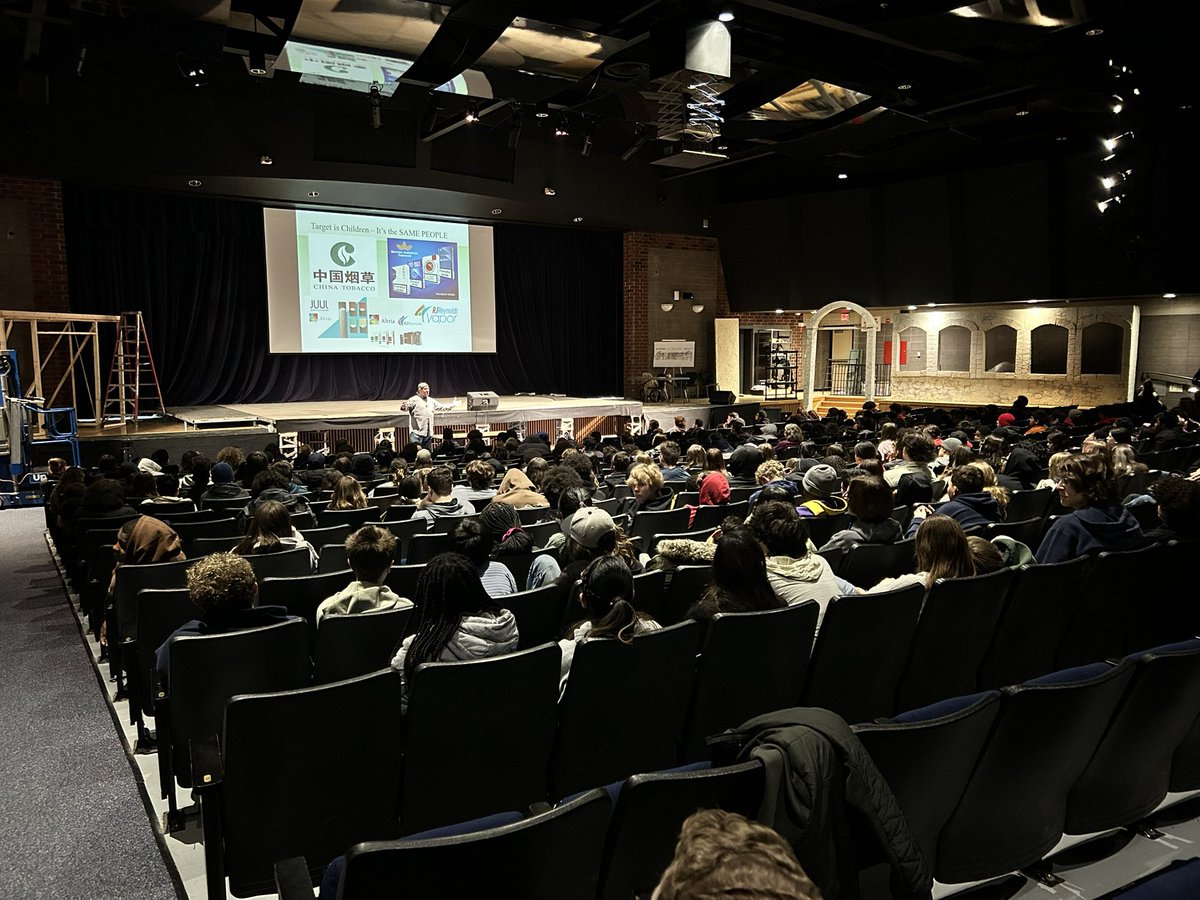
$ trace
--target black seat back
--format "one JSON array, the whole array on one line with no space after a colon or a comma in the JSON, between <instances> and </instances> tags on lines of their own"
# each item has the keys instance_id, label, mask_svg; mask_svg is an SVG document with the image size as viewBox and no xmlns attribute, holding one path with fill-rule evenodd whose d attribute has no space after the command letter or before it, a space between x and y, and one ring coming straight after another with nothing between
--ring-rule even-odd
<instances>
[{"instance_id":1,"label":"black seat back","mask_svg":"<svg viewBox=\"0 0 1200 900\"><path fill-rule=\"evenodd\" d=\"M137 638L137 595L141 590L155 588L181 588L186 586L186 570L197 561L186 559L167 563L127 564L117 567L115 575L114 601L118 631L116 636L110 635L110 639Z\"/></svg>"},{"instance_id":2,"label":"black seat back","mask_svg":"<svg viewBox=\"0 0 1200 900\"><path fill-rule=\"evenodd\" d=\"M447 896L447 873L453 873L453 895L464 897L510 896L538 900L594 900L605 834L609 825L611 802L604 790L593 790L538 815L475 831L424 839L364 843L349 849L338 895L343 900L391 900L397 896L426 897ZM497 885L497 873L503 873L503 887Z\"/></svg>"},{"instance_id":3,"label":"black seat back","mask_svg":"<svg viewBox=\"0 0 1200 900\"><path fill-rule=\"evenodd\" d=\"M557 645L548 644L494 658L450 663L425 663L415 670L409 690L401 817L402 833L409 834L429 828L508 810L522 809L545 798L545 776L553 745L561 652ZM497 759L497 735L503 735L503 759Z\"/></svg>"},{"instance_id":4,"label":"black seat back","mask_svg":"<svg viewBox=\"0 0 1200 900\"><path fill-rule=\"evenodd\" d=\"M310 682L311 668L307 630L303 622L291 621L243 631L221 634L172 638L169 678L170 739L176 779L182 787L191 787L190 747L193 740L203 740L221 734L225 703L236 694L288 690L307 686Z\"/></svg>"},{"instance_id":5,"label":"black seat back","mask_svg":"<svg viewBox=\"0 0 1200 900\"><path fill-rule=\"evenodd\" d=\"M343 615L326 616L317 630L314 657L313 684L324 684L360 676L388 667L404 635L413 612L411 607Z\"/></svg>"},{"instance_id":6,"label":"black seat back","mask_svg":"<svg viewBox=\"0 0 1200 900\"><path fill-rule=\"evenodd\" d=\"M316 611L321 602L346 588L356 578L349 568L342 571L286 577L270 577L259 580L259 606L277 605L286 607L289 613L305 619L309 627L310 639L315 641L316 625Z\"/></svg>"},{"instance_id":7,"label":"black seat back","mask_svg":"<svg viewBox=\"0 0 1200 900\"><path fill-rule=\"evenodd\" d=\"M569 586L552 584L503 596L498 601L503 607L512 611L518 622L519 646L523 649L558 640L562 636L565 607L569 599Z\"/></svg>"},{"instance_id":8,"label":"black seat back","mask_svg":"<svg viewBox=\"0 0 1200 900\"><path fill-rule=\"evenodd\" d=\"M601 885L597 896L602 900L624 900L637 896L649 896L662 873L672 860L683 821L699 809L720 809L754 819L762 802L765 781L763 765L758 759L725 767L689 767L685 770L633 775L622 786L614 807L612 823L605 843Z\"/></svg>"},{"instance_id":9,"label":"black seat back","mask_svg":"<svg viewBox=\"0 0 1200 900\"><path fill-rule=\"evenodd\" d=\"M669 625L686 619L692 606L702 598L710 582L712 572L711 565L681 565L672 570L670 582L667 586L659 610L659 623L665 625Z\"/></svg>"},{"instance_id":10,"label":"black seat back","mask_svg":"<svg viewBox=\"0 0 1200 900\"><path fill-rule=\"evenodd\" d=\"M225 708L223 739L224 780L220 786L221 812L224 862L234 896L270 893L275 861L300 854L319 868L358 841L395 838L401 751L400 680L389 671L319 687L237 696ZM369 751L369 766L359 755Z\"/></svg>"},{"instance_id":11,"label":"black seat back","mask_svg":"<svg viewBox=\"0 0 1200 900\"><path fill-rule=\"evenodd\" d=\"M683 742L684 760L697 761L709 759L705 739L728 728L733 728L758 715L799 705L820 607L814 600L781 609L753 612L719 614L710 622L698 663L695 685Z\"/></svg>"},{"instance_id":12,"label":"black seat back","mask_svg":"<svg viewBox=\"0 0 1200 900\"><path fill-rule=\"evenodd\" d=\"M152 716L154 712L153 682L157 649L182 625L200 616L200 611L190 600L188 589L184 588L150 588L139 591L136 599L138 636L135 661L126 660L126 664L131 666L130 675L131 704L137 704L144 715Z\"/></svg>"},{"instance_id":13,"label":"black seat back","mask_svg":"<svg viewBox=\"0 0 1200 900\"><path fill-rule=\"evenodd\" d=\"M692 525L692 529L699 530L719 527L724 520L730 516L745 517L748 513L749 503L747 499L742 501L713 505L700 505L697 509Z\"/></svg>"},{"instance_id":14,"label":"black seat back","mask_svg":"<svg viewBox=\"0 0 1200 900\"><path fill-rule=\"evenodd\" d=\"M184 550L190 558L198 558L216 553L227 552L231 551L239 544L242 538L239 534L190 538Z\"/></svg>"},{"instance_id":15,"label":"black seat back","mask_svg":"<svg viewBox=\"0 0 1200 900\"><path fill-rule=\"evenodd\" d=\"M384 515L384 510L377 506L368 506L363 508L353 509L339 509L325 508L316 515L321 529L338 526L345 526L350 532L368 522L381 520Z\"/></svg>"},{"instance_id":16,"label":"black seat back","mask_svg":"<svg viewBox=\"0 0 1200 900\"><path fill-rule=\"evenodd\" d=\"M1042 488L1031 490L1020 490L1011 492L1006 509L1006 520L1013 522L1022 521L1030 519L1044 520L1056 495L1055 488Z\"/></svg>"},{"instance_id":17,"label":"black seat back","mask_svg":"<svg viewBox=\"0 0 1200 900\"><path fill-rule=\"evenodd\" d=\"M251 566L259 582L268 577L295 577L311 573L311 556L306 546L274 553L252 554L244 557Z\"/></svg>"},{"instance_id":18,"label":"black seat back","mask_svg":"<svg viewBox=\"0 0 1200 900\"><path fill-rule=\"evenodd\" d=\"M1062 668L1118 657L1147 648L1128 645L1130 636L1138 626L1141 610L1135 598L1148 595L1159 587L1157 578L1167 554L1166 544L1153 544L1141 549L1122 552L1101 552L1094 560L1080 589L1081 599L1056 654L1056 667Z\"/></svg>"},{"instance_id":19,"label":"black seat back","mask_svg":"<svg viewBox=\"0 0 1200 900\"><path fill-rule=\"evenodd\" d=\"M804 521L808 530L809 536L814 546L821 547L837 532L846 529L852 520L848 514L844 513L832 515L805 517Z\"/></svg>"},{"instance_id":20,"label":"black seat back","mask_svg":"<svg viewBox=\"0 0 1200 900\"><path fill-rule=\"evenodd\" d=\"M524 553L500 556L495 559L504 565L513 576L519 590L523 590L528 580L528 573L535 560L539 557L549 555L557 557L557 551L543 548Z\"/></svg>"},{"instance_id":21,"label":"black seat back","mask_svg":"<svg viewBox=\"0 0 1200 900\"><path fill-rule=\"evenodd\" d=\"M896 709L913 709L946 697L968 694L976 691L983 661L992 642L1015 575L1014 570L1002 569L992 573L967 578L938 579L928 592L915 633L909 659L898 687Z\"/></svg>"},{"instance_id":22,"label":"black seat back","mask_svg":"<svg viewBox=\"0 0 1200 900\"><path fill-rule=\"evenodd\" d=\"M434 556L448 551L450 546L450 535L446 533L430 533L418 533L411 537L408 547L408 554L405 558L405 562L410 565L428 563Z\"/></svg>"},{"instance_id":23,"label":"black seat back","mask_svg":"<svg viewBox=\"0 0 1200 900\"><path fill-rule=\"evenodd\" d=\"M623 779L634 773L659 770L674 765L693 681L694 658L699 648L700 628L696 622L687 622L635 637L627 644L617 640L596 640L579 643L558 712L559 723L551 772L552 795L563 798L577 791Z\"/></svg>"},{"instance_id":24,"label":"black seat back","mask_svg":"<svg viewBox=\"0 0 1200 900\"><path fill-rule=\"evenodd\" d=\"M417 580L424 569L424 564L416 564L412 565L393 565L385 580L388 587L399 596L412 600L416 595Z\"/></svg>"},{"instance_id":25,"label":"black seat back","mask_svg":"<svg viewBox=\"0 0 1200 900\"><path fill-rule=\"evenodd\" d=\"M890 544L859 544L849 549L843 558L837 575L855 586L867 590L886 578L913 572L915 565L915 539L910 539Z\"/></svg>"},{"instance_id":26,"label":"black seat back","mask_svg":"<svg viewBox=\"0 0 1200 900\"><path fill-rule=\"evenodd\" d=\"M833 598L828 606L815 642L803 700L804 705L830 709L850 723L868 721L876 717L891 715L895 710L896 687L908 658L925 592L923 585L912 585L898 590L868 595L853 595Z\"/></svg>"},{"instance_id":27,"label":"black seat back","mask_svg":"<svg viewBox=\"0 0 1200 900\"><path fill-rule=\"evenodd\" d=\"M1017 572L1006 607L980 673L980 687L995 688L1018 683L1054 671L1056 652L1081 600L1086 568L1092 561L1085 557L1059 563L1022 566Z\"/></svg>"}]
</instances>

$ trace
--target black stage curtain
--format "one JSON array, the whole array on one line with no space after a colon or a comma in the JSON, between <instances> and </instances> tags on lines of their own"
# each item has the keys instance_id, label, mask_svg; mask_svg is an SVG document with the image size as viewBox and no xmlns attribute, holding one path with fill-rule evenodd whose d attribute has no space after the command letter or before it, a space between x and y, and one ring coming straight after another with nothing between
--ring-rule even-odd
<instances>
[{"instance_id":1,"label":"black stage curtain","mask_svg":"<svg viewBox=\"0 0 1200 900\"><path fill-rule=\"evenodd\" d=\"M429 381L434 396L443 398L476 390L492 390L501 394L558 392L581 397L622 393L622 243L620 233L499 224L495 226L497 354L269 354L262 207L254 203L131 192L69 184L64 186L64 217L72 311L91 315L143 311L159 379L168 407L244 402L387 399L411 396L418 381Z\"/></svg>"}]
</instances>

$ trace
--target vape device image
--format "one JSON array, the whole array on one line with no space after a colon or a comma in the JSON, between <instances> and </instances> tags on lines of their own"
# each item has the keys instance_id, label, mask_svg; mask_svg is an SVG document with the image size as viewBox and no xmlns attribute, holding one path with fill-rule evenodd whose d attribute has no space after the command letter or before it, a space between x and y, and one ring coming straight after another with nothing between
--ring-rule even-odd
<instances>
[{"instance_id":1,"label":"vape device image","mask_svg":"<svg viewBox=\"0 0 1200 900\"><path fill-rule=\"evenodd\" d=\"M344 302L339 302L338 307L339 337L344 338L348 337L348 321L347 304Z\"/></svg>"},{"instance_id":2,"label":"vape device image","mask_svg":"<svg viewBox=\"0 0 1200 900\"><path fill-rule=\"evenodd\" d=\"M368 329L367 308L367 303L365 298L359 300L357 305L358 309L358 320L360 333L366 333Z\"/></svg>"}]
</instances>

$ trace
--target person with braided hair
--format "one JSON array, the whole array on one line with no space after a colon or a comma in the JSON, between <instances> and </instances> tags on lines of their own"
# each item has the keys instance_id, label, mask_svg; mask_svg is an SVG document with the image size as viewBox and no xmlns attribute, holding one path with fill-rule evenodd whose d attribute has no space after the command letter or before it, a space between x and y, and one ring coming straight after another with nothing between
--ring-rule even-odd
<instances>
[{"instance_id":1,"label":"person with braided hair","mask_svg":"<svg viewBox=\"0 0 1200 900\"><path fill-rule=\"evenodd\" d=\"M515 651L518 645L517 621L511 611L503 608L486 592L475 567L467 557L457 553L447 553L435 557L425 567L418 579L416 593L417 621L416 632L403 640L390 665L400 675L402 686L401 713L407 712L409 684L416 668L423 662L468 660L495 657Z\"/></svg>"},{"instance_id":2,"label":"person with braided hair","mask_svg":"<svg viewBox=\"0 0 1200 900\"><path fill-rule=\"evenodd\" d=\"M602 639L614 639L627 644L637 635L660 630L660 624L645 613L638 612L632 605L634 590L632 575L627 565L620 557L602 556L591 561L582 572L577 600L585 617L569 628L559 644L562 654L560 674L560 698L565 690L576 646L586 641Z\"/></svg>"}]
</instances>

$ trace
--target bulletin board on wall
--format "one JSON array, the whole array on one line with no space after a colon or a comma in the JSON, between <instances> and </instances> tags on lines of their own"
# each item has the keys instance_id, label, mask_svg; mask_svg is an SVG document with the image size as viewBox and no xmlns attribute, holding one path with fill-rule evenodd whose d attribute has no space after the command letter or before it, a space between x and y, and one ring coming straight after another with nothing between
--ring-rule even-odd
<instances>
[{"instance_id":1,"label":"bulletin board on wall","mask_svg":"<svg viewBox=\"0 0 1200 900\"><path fill-rule=\"evenodd\" d=\"M690 369L695 367L695 341L687 340L669 340L654 341L653 348L653 368L677 368Z\"/></svg>"}]
</instances>

